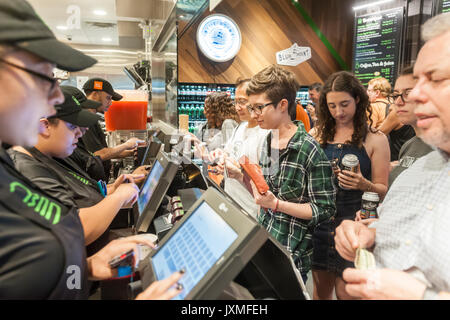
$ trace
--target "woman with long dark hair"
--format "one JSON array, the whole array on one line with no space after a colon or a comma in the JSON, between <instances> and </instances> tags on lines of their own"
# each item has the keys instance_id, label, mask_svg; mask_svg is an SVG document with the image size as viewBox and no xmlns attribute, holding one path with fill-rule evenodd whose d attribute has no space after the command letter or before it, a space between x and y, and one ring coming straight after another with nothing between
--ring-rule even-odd
<instances>
[{"instance_id":1,"label":"woman with long dark hair","mask_svg":"<svg viewBox=\"0 0 450 320\"><path fill-rule=\"evenodd\" d=\"M361 199L364 192L377 192L381 200L387 191L389 168L389 144L385 135L368 125L368 114L370 119L371 112L369 99L365 89L360 82L353 74L346 72L337 72L330 76L322 89L317 109L318 121L316 126L310 132L322 146L329 160L337 164L334 171L336 178L335 182L339 185L336 200L337 213L335 217L317 227L313 236L314 251L313 260L314 299L331 299L335 287L337 298L346 298L341 276L344 269L353 264L341 258L334 247L334 236L336 227L345 219L354 220L356 213L361 207ZM359 163L355 171L339 170L344 155L353 154L358 158Z\"/></svg>"}]
</instances>

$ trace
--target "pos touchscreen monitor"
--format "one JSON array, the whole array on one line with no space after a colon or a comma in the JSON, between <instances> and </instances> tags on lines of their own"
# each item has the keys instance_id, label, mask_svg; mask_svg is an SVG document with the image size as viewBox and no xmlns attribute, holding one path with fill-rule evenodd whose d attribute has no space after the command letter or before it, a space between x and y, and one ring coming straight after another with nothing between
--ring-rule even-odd
<instances>
[{"instance_id":1,"label":"pos touchscreen monitor","mask_svg":"<svg viewBox=\"0 0 450 320\"><path fill-rule=\"evenodd\" d=\"M135 229L136 232L147 232L148 228L156 213L171 183L175 176L178 169L178 162L171 159L167 154L160 150L139 193L138 199L133 209L134 213Z\"/></svg>"},{"instance_id":2,"label":"pos touchscreen monitor","mask_svg":"<svg viewBox=\"0 0 450 320\"><path fill-rule=\"evenodd\" d=\"M185 273L179 281L183 286L183 290L175 299L195 300L200 299L215 299L220 298L223 292L265 245L270 240L270 236L264 228L246 214L242 213L235 205L213 188L209 188L165 237L159 245L158 249L152 252L149 257L141 261L139 268L143 289L147 288L154 281L165 279L175 272L184 269ZM282 286L290 291L294 291L290 298L304 299L302 287L302 281L299 273L293 277L286 277L291 283L285 283L283 275L275 273L266 277L274 276L281 277ZM250 287L251 291L258 292L252 288L261 285L246 277L241 281ZM285 271L289 274L291 266L290 264ZM289 259L288 253L282 252ZM279 297L276 293L268 294ZM267 287L270 288L272 284L268 283ZM264 262L270 263L270 260Z\"/></svg>"}]
</instances>

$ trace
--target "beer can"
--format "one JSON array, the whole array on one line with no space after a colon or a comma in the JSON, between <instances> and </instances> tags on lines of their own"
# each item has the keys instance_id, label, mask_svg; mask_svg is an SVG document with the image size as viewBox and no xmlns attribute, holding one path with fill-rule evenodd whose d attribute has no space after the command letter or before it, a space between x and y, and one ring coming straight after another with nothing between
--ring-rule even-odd
<instances>
[{"instance_id":1,"label":"beer can","mask_svg":"<svg viewBox=\"0 0 450 320\"><path fill-rule=\"evenodd\" d=\"M357 173L357 169L359 162L358 158L356 155L352 154L346 154L343 158L341 162L341 169ZM340 187L345 190L349 190L348 189L343 187L339 184Z\"/></svg>"},{"instance_id":2,"label":"beer can","mask_svg":"<svg viewBox=\"0 0 450 320\"><path fill-rule=\"evenodd\" d=\"M376 218L378 218L377 212L377 208L379 204L380 199L378 194L374 192L365 192L362 197L362 201L361 214L360 212L361 219Z\"/></svg>"}]
</instances>

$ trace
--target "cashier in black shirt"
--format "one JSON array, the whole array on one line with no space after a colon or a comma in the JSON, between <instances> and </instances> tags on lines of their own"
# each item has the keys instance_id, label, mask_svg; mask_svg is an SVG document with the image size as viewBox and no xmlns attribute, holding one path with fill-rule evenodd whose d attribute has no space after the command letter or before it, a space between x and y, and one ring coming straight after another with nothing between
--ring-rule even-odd
<instances>
[{"instance_id":1,"label":"cashier in black shirt","mask_svg":"<svg viewBox=\"0 0 450 320\"><path fill-rule=\"evenodd\" d=\"M99 123L98 122L88 128L89 129L79 142L79 146L99 157L100 157L103 162L106 179L109 179L111 164L111 159L119 159L134 155L139 142L143 142L136 138L132 138L127 141L126 142L115 147L108 147L105 135ZM83 89L88 99L99 102L101 104L97 107L88 109L93 113L105 113L111 105L113 100L118 101L122 99L123 97L115 91L110 83L104 79L100 78L92 78L83 85ZM75 156L71 159L75 160Z\"/></svg>"},{"instance_id":2,"label":"cashier in black shirt","mask_svg":"<svg viewBox=\"0 0 450 320\"><path fill-rule=\"evenodd\" d=\"M82 139L78 139L77 147L69 157L65 158L55 158L56 161L60 162L63 166L71 169L75 171L80 171L81 169L83 175L86 175L94 180L110 181L105 172L104 164L100 157L87 150L83 143L80 143ZM81 102L81 108L95 110L102 105L100 102L87 99L87 98L82 91L75 87L67 86L61 86L63 91L67 91L76 99ZM148 166L140 166L133 171L133 174L142 175L142 174L147 175L149 170ZM89 128L80 127L83 137ZM144 179L140 180L138 179L134 181L137 183L143 182ZM90 125L93 126L97 125L97 120Z\"/></svg>"},{"instance_id":3,"label":"cashier in black shirt","mask_svg":"<svg viewBox=\"0 0 450 320\"><path fill-rule=\"evenodd\" d=\"M77 88L69 86L61 86L65 99L64 103L55 106L56 114L40 120L41 128L35 147L27 148L15 146L9 153L17 169L25 176L43 190L57 198L65 205L69 207L74 206L80 208L79 213L84 232L88 255L92 255L105 246L108 241L109 226L116 215L122 207L130 207L137 197L139 189L134 183L134 177L141 178L141 176L129 175L119 177L115 183L108 186L102 181L96 181L89 177L81 168L69 167L56 160L67 158L76 147L76 143L81 136L81 128L90 126L98 121L98 116L81 108L82 105L94 105L99 103L88 100ZM126 178L132 183L122 183Z\"/></svg>"},{"instance_id":4,"label":"cashier in black shirt","mask_svg":"<svg viewBox=\"0 0 450 320\"><path fill-rule=\"evenodd\" d=\"M0 299L82 299L87 297L86 283L88 279L97 280L112 278L117 272L110 268L108 262L114 257L132 248L136 250L136 243L146 243L144 239L128 238L113 241L93 256L86 258L83 231L77 208L66 206L52 195L45 192L18 172L4 149L0 148ZM39 118L54 114L54 105L63 103L64 98L57 82L52 73L55 66L63 70L78 71L94 65L95 60L59 42L26 1L20 0L0 0L0 98L0 142L11 145L30 146L36 144L39 130ZM180 292L170 288L182 275L176 272L171 278L155 283L138 297L169 299ZM67 286L79 276L81 285Z\"/></svg>"}]
</instances>

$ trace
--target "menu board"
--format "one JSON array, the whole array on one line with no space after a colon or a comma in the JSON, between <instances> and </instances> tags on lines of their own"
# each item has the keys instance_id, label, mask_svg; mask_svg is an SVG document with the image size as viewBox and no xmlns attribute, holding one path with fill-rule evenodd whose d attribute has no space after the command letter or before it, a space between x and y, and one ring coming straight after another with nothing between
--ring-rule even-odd
<instances>
[{"instance_id":1,"label":"menu board","mask_svg":"<svg viewBox=\"0 0 450 320\"><path fill-rule=\"evenodd\" d=\"M438 9L438 13L445 13L450 12L450 0L439 0Z\"/></svg>"},{"instance_id":2,"label":"menu board","mask_svg":"<svg viewBox=\"0 0 450 320\"><path fill-rule=\"evenodd\" d=\"M353 46L353 71L358 79L365 85L372 79L378 77L383 77L389 80L393 84L397 76L403 28L403 22L404 8L400 7L384 11L355 17L355 28Z\"/></svg>"}]
</instances>

